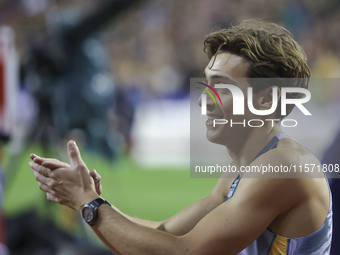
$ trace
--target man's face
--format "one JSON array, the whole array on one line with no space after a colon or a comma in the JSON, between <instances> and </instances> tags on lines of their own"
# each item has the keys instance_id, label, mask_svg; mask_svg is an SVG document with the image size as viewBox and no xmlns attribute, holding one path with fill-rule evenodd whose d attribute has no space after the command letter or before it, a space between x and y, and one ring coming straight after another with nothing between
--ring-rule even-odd
<instances>
[{"instance_id":1,"label":"man's face","mask_svg":"<svg viewBox=\"0 0 340 255\"><path fill-rule=\"evenodd\" d=\"M228 89L216 89L222 101L222 107L218 100L216 106L212 99L207 95L207 115L208 119L206 123L207 129L207 137L209 141L220 144L226 145L233 140L232 137L242 135L242 133L246 131L244 127L240 125L236 125L231 128L230 123L223 125L217 125L213 128L213 119L225 119L229 121L232 119L235 122L240 122L247 118L244 116L237 116L233 115L232 103L233 103L232 95ZM246 98L246 92L249 85L246 80L249 62L242 57L226 52L222 52L217 55L215 60L213 56L205 69L205 75L208 84L214 87L215 85L220 83L227 84L231 84L239 87L243 92ZM201 106L201 97L198 104Z\"/></svg>"}]
</instances>

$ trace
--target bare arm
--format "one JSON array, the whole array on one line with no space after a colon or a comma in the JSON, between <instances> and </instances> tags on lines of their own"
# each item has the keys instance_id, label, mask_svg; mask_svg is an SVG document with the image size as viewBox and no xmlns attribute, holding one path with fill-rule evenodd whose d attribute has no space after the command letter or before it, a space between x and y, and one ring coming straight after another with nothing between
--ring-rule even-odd
<instances>
[{"instance_id":1,"label":"bare arm","mask_svg":"<svg viewBox=\"0 0 340 255\"><path fill-rule=\"evenodd\" d=\"M278 179L259 179L249 178L242 181L235 196L227 202L221 204L207 214L185 235L171 234L134 223L109 206L103 204L99 209L99 217L93 229L99 237L104 239L108 246L118 254L158 254L185 254L194 255L213 254L217 255L234 254L240 251L257 238L279 214L292 208L300 199L298 185L296 180ZM88 170L82 161L78 150L71 146L70 149L71 165L69 169L57 169L52 171L32 162L30 164L34 171L36 178L40 184L40 188L47 193L48 200L66 205L80 212L84 204L98 197L95 189L93 180L88 174ZM283 189L289 185L290 189Z\"/></svg>"},{"instance_id":2,"label":"bare arm","mask_svg":"<svg viewBox=\"0 0 340 255\"><path fill-rule=\"evenodd\" d=\"M298 201L292 199L296 191L291 184L292 189L286 195L283 189L290 182L286 179L245 179L238 191L231 200L220 205L209 213L190 231L184 235L173 235L136 225L121 216L108 206L101 208L99 212L100 216L94 227L95 230L103 234L117 250L119 254L189 254L197 255L214 254L216 255L235 254L245 248L257 238L281 212L288 210Z\"/></svg>"},{"instance_id":3,"label":"bare arm","mask_svg":"<svg viewBox=\"0 0 340 255\"><path fill-rule=\"evenodd\" d=\"M167 220L160 222L146 220L133 217L121 212L118 208L113 205L111 205L114 210L126 218L135 223L172 234L177 235L182 235L187 233L207 214L225 201L226 194L225 191L228 187L230 179L224 178L219 180L219 181L215 187L209 195L186 208L173 216ZM46 168L52 169L63 168L69 168L70 164L51 158L46 158L40 157L34 154L31 154L31 159L36 163ZM90 175L94 180L98 195L100 195L102 191L101 182L100 184L101 176L95 170L91 170Z\"/></svg>"},{"instance_id":4,"label":"bare arm","mask_svg":"<svg viewBox=\"0 0 340 255\"><path fill-rule=\"evenodd\" d=\"M231 181L226 178L221 178L218 182L214 188L208 196L200 200L181 211L169 219L163 222L158 229L163 230L168 233L175 235L183 235L187 233L193 229L200 220L217 207L225 201L228 189Z\"/></svg>"},{"instance_id":5,"label":"bare arm","mask_svg":"<svg viewBox=\"0 0 340 255\"><path fill-rule=\"evenodd\" d=\"M287 180L279 180L269 183L268 180L248 180L248 188L241 187L237 194L229 201L220 205L209 213L190 231L184 235L173 235L135 224L122 216L107 205L99 208L99 218L93 228L97 233L101 233L107 239L118 254L185 254L203 255L204 254L234 254L240 251L247 246L261 234L273 220L279 212L289 209L290 203L286 204L278 201L276 198L280 191L278 187L282 187ZM256 191L251 197L243 195L250 191ZM261 187L254 190L254 186ZM268 193L268 187L272 192ZM277 201L274 206L273 201Z\"/></svg>"},{"instance_id":6,"label":"bare arm","mask_svg":"<svg viewBox=\"0 0 340 255\"><path fill-rule=\"evenodd\" d=\"M178 235L182 235L187 233L207 214L214 209L224 201L223 199L218 199L217 195L211 194L209 196L202 199L184 209L167 220L160 222L150 221L129 216L125 214L113 205L111 206L115 211L131 221L140 225L166 232L170 234Z\"/></svg>"}]
</instances>

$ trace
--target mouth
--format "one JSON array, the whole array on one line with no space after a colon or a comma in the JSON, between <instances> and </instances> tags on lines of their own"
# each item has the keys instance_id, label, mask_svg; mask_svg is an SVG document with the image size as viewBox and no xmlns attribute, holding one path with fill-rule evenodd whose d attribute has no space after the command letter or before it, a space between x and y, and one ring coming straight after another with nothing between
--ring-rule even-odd
<instances>
[{"instance_id":1,"label":"mouth","mask_svg":"<svg viewBox=\"0 0 340 255\"><path fill-rule=\"evenodd\" d=\"M221 115L212 114L208 114L208 116L207 114L208 120L221 119L224 117Z\"/></svg>"},{"instance_id":2,"label":"mouth","mask_svg":"<svg viewBox=\"0 0 340 255\"><path fill-rule=\"evenodd\" d=\"M208 114L207 117L208 118L206 122L206 126L209 128L212 128L214 125L214 119L223 119L223 115L212 114Z\"/></svg>"}]
</instances>

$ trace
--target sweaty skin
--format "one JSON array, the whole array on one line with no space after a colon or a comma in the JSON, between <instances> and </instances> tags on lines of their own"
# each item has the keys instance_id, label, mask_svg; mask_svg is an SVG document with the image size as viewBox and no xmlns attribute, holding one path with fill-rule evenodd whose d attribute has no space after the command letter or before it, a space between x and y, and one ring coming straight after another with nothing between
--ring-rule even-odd
<instances>
[{"instance_id":1,"label":"sweaty skin","mask_svg":"<svg viewBox=\"0 0 340 255\"><path fill-rule=\"evenodd\" d=\"M325 220L330 204L328 185L324 177L313 173L304 173L302 178L249 178L244 174L236 192L232 198L224 202L233 179L222 176L210 194L167 220L160 222L145 221L127 216L114 207L105 204L99 207L99 217L92 228L106 245L117 254L155 254L159 255L166 254L215 255L236 254L249 245L267 229L279 235L290 238L295 238L305 236L317 230ZM282 132L279 125L273 127L269 125L256 129L248 128L234 129L221 125L216 130L207 125L207 136L210 141L225 145L233 160L232 164L238 167L248 165L299 165L307 163L320 164L318 160L305 148L291 139L282 139L274 149L253 160L258 153L272 137ZM101 181L94 183L97 173L91 174L82 159L75 143L70 140L68 147L71 165L52 159L42 158L34 154L30 155L33 161L29 163L38 182L40 189L47 193L47 200L68 206L80 212L83 205L99 197L98 189ZM210 62L204 72L210 85L215 78L224 79L246 78L248 62L241 57L226 52L218 54L214 63ZM220 93L223 107L207 100L207 114L229 118L231 113L231 96L227 93ZM270 105L270 90L264 90L256 94L253 99L256 109L268 109ZM245 83L237 84L243 90L250 85ZM251 118L250 112L244 118Z\"/></svg>"}]
</instances>

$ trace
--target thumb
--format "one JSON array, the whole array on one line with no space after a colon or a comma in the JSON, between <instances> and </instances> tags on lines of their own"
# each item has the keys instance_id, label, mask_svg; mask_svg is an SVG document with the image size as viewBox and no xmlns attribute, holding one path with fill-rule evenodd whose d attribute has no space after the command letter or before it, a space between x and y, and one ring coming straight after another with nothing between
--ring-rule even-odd
<instances>
[{"instance_id":1,"label":"thumb","mask_svg":"<svg viewBox=\"0 0 340 255\"><path fill-rule=\"evenodd\" d=\"M67 145L68 145L68 152L70 159L71 166L78 165L82 163L82 161L79 150L75 142L76 141L70 140Z\"/></svg>"}]
</instances>

